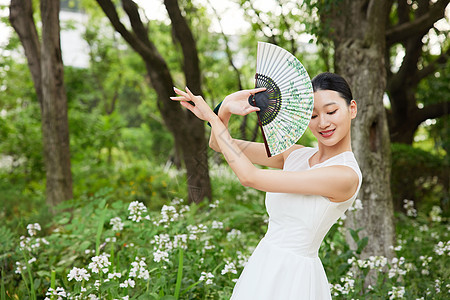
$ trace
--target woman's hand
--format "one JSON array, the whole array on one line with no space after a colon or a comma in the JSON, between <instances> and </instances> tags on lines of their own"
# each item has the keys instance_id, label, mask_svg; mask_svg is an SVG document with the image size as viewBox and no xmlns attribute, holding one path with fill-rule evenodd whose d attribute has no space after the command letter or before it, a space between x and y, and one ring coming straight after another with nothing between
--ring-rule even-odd
<instances>
[{"instance_id":1,"label":"woman's hand","mask_svg":"<svg viewBox=\"0 0 450 300\"><path fill-rule=\"evenodd\" d=\"M255 88L257 89L246 90L242 90L231 94L226 97L223 102L221 110L223 106L229 113L237 115L241 115L243 116L253 112L261 110L257 107L250 105L248 101L248 98L256 93L266 90L266 88Z\"/></svg>"},{"instance_id":2,"label":"woman's hand","mask_svg":"<svg viewBox=\"0 0 450 300\"><path fill-rule=\"evenodd\" d=\"M175 101L180 101L180 104L188 109L193 113L200 119L206 121L210 121L216 116L209 106L201 96L197 96L193 95L191 91L186 87L186 92L183 91L174 87L175 94L181 95L178 97L169 97ZM195 105L195 106L187 102L188 101L192 101Z\"/></svg>"}]
</instances>

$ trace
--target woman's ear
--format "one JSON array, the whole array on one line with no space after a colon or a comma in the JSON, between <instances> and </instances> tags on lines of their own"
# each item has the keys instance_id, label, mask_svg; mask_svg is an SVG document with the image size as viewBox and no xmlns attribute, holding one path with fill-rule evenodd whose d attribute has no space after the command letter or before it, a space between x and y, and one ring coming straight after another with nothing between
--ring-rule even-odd
<instances>
[{"instance_id":1,"label":"woman's ear","mask_svg":"<svg viewBox=\"0 0 450 300\"><path fill-rule=\"evenodd\" d=\"M355 100L351 100L349 107L351 115L351 119L354 119L356 117L357 113L357 105Z\"/></svg>"}]
</instances>

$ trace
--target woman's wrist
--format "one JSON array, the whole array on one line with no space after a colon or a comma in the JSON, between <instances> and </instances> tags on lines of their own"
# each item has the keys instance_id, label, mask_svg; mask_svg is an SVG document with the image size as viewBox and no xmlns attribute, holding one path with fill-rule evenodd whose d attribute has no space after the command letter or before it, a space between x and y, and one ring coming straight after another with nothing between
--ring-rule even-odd
<instances>
[{"instance_id":1,"label":"woman's wrist","mask_svg":"<svg viewBox=\"0 0 450 300\"><path fill-rule=\"evenodd\" d=\"M217 115L222 119L226 117L229 117L231 114L229 110L228 105L227 97L225 97L225 98L221 103L221 105L218 111Z\"/></svg>"}]
</instances>

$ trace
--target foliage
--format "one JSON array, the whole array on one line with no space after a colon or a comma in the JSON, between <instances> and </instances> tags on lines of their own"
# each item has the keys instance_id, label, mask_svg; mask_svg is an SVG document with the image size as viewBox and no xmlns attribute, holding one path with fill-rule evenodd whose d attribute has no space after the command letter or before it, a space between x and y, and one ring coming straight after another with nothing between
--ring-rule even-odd
<instances>
[{"instance_id":1,"label":"foliage","mask_svg":"<svg viewBox=\"0 0 450 300\"><path fill-rule=\"evenodd\" d=\"M84 298L91 294L103 299L111 299L128 296L133 299L229 299L233 287L246 261L267 228L267 217L264 210L263 193L241 186L229 169L217 166L213 168L212 179L217 195L214 202L186 205L181 198L168 196L157 205L151 200L144 205L135 194L125 195L121 192L125 187L115 189L105 188L90 196L84 196L61 205L56 216L37 225L31 218L13 231L7 226L0 226L0 233L5 237L0 258L6 295L12 298L28 299L34 295L38 298L51 295L51 287L66 299L76 299L77 295ZM358 236L359 230L349 230L359 246L357 250L351 250L345 240L346 230L341 220L333 226L324 241L319 252L335 299L363 298L368 299L388 298L395 299L394 292L408 298L423 298L445 299L449 275L447 268L450 248L446 220L437 206L430 211L417 211L409 203L405 203L406 214L397 214L397 244L393 246L398 258L371 257L364 259L360 257L361 251L371 239ZM378 280L371 286L365 287L363 283L367 276L373 276L374 271ZM178 181L184 176L169 168L165 176L162 172L157 176L167 177L172 172ZM359 199L350 211L363 208Z\"/></svg>"},{"instance_id":2,"label":"foliage","mask_svg":"<svg viewBox=\"0 0 450 300\"><path fill-rule=\"evenodd\" d=\"M448 171L449 167L448 162L444 157L404 144L393 144L391 145L392 157L391 187L397 210L400 208L404 199L414 200L418 202L425 202L429 206L440 202L444 203L448 203Z\"/></svg>"}]
</instances>

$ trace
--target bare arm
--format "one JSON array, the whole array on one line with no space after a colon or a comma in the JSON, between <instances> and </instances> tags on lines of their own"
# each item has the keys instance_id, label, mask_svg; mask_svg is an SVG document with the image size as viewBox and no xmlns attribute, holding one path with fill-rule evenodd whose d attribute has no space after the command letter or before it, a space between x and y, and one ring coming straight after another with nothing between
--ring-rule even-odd
<instances>
[{"instance_id":1,"label":"bare arm","mask_svg":"<svg viewBox=\"0 0 450 300\"><path fill-rule=\"evenodd\" d=\"M267 157L266 151L264 143L251 142L237 139L233 139L233 140L239 148L250 160L253 164L257 164L268 167L282 169L285 158L291 153L289 152L304 146L295 145L283 153L272 157ZM233 110L235 114L244 115L257 110L257 108L250 106L247 101L250 92L255 90L251 90L249 91L241 91L226 97L219 109L218 116L226 128L228 134L228 124L232 114L229 110ZM209 146L217 152L222 152L217 140L222 138L222 131L217 134L212 129L211 132Z\"/></svg>"},{"instance_id":2,"label":"bare arm","mask_svg":"<svg viewBox=\"0 0 450 300\"><path fill-rule=\"evenodd\" d=\"M237 143L229 134L225 126L217 115L215 115L206 103L201 97L192 95L188 90L187 94L177 89L177 93L184 96L185 100L180 103L193 112L197 117L210 122L213 133L218 137L219 133L221 138L215 139L229 165L237 176L242 184L262 191L319 195L327 197L332 201L338 202L347 200L354 194L357 188L359 179L356 173L350 167L342 166L333 166L304 171L292 172L277 170L265 170L255 167L245 154L242 152ZM188 103L187 100L194 101L195 107Z\"/></svg>"}]
</instances>

